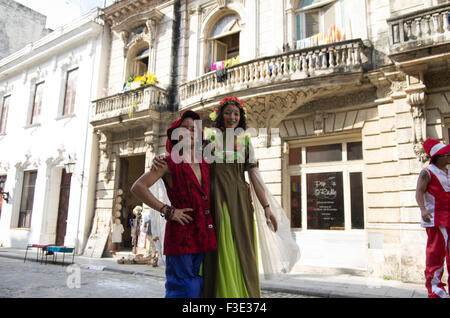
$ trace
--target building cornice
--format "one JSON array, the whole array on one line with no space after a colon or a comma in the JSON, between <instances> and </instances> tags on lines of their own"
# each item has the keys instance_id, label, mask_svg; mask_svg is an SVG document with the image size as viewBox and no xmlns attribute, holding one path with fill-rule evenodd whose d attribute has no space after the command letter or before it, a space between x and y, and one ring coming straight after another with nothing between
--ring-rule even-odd
<instances>
[{"instance_id":1,"label":"building cornice","mask_svg":"<svg viewBox=\"0 0 450 318\"><path fill-rule=\"evenodd\" d=\"M173 1L155 0L121 0L108 7L103 10L102 18L113 30L118 32L126 30L137 23L148 20L149 19L158 22L162 19L163 15L157 8L160 5L166 2L171 2Z\"/></svg>"}]
</instances>

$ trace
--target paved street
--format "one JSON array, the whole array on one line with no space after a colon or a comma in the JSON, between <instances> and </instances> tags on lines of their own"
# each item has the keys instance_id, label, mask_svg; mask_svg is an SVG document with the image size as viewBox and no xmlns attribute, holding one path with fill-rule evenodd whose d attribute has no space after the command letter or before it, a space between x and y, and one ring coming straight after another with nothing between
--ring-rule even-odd
<instances>
[{"instance_id":1,"label":"paved street","mask_svg":"<svg viewBox=\"0 0 450 318\"><path fill-rule=\"evenodd\" d=\"M148 297L153 298L164 297L164 281L156 277L149 277L138 275L124 274L92 270L82 269L77 265L69 266L70 267L50 264L46 265L29 261L25 262L14 259L0 258L0 297L22 297L26 298L31 297L63 297L88 298L92 297L107 298L125 298ZM77 276L80 278L77 285Z\"/></svg>"},{"instance_id":2,"label":"paved street","mask_svg":"<svg viewBox=\"0 0 450 318\"><path fill-rule=\"evenodd\" d=\"M63 266L50 264L46 265L31 261L24 262L18 259L0 258L0 297L15 298L39 298L56 297L79 298L164 298L164 285L165 281L163 278L106 271L101 271L81 268L77 265ZM301 295L275 292L263 291L262 296L266 298L304 298Z\"/></svg>"}]
</instances>

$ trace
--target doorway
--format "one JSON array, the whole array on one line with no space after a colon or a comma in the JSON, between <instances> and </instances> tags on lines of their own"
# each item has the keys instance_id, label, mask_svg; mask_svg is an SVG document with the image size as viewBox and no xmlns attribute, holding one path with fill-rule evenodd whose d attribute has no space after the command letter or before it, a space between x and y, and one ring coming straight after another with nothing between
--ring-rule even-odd
<instances>
[{"instance_id":1,"label":"doorway","mask_svg":"<svg viewBox=\"0 0 450 318\"><path fill-rule=\"evenodd\" d=\"M140 155L134 156L120 158L120 172L119 176L118 189L122 189L123 193L121 196L122 198L121 204L122 206L120 219L124 230L122 237L122 241L120 249L124 251L131 251L133 246L131 232L132 222L134 218L133 210L137 205L142 206L142 202L133 195L130 190L133 184L145 171L145 155Z\"/></svg>"},{"instance_id":2,"label":"doorway","mask_svg":"<svg viewBox=\"0 0 450 318\"><path fill-rule=\"evenodd\" d=\"M65 169L63 169L61 178L60 189L60 193L58 211L56 234L55 244L59 246L64 245L64 241L66 233L68 213L70 193L70 188L72 173L67 173Z\"/></svg>"}]
</instances>

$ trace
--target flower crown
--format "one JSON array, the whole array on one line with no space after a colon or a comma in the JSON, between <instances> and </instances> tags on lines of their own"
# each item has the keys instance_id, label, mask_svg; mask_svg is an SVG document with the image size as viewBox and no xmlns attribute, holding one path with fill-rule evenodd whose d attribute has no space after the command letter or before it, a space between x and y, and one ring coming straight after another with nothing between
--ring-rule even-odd
<instances>
[{"instance_id":1,"label":"flower crown","mask_svg":"<svg viewBox=\"0 0 450 318\"><path fill-rule=\"evenodd\" d=\"M221 102L215 108L215 109L209 116L212 121L216 120L220 109L226 105L231 104L235 105L243 110L244 114L244 117L247 118L247 111L245 106L243 102L236 97L226 97L221 100Z\"/></svg>"}]
</instances>

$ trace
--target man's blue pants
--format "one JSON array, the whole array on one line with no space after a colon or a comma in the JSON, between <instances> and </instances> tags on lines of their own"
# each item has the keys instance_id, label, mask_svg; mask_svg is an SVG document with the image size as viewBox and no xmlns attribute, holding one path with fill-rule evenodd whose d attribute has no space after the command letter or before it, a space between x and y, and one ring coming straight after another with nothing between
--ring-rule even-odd
<instances>
[{"instance_id":1,"label":"man's blue pants","mask_svg":"<svg viewBox=\"0 0 450 318\"><path fill-rule=\"evenodd\" d=\"M199 274L200 267L203 261L204 253L196 253L197 254L169 255L166 256L166 298L199 298L202 296L203 278Z\"/></svg>"}]
</instances>

